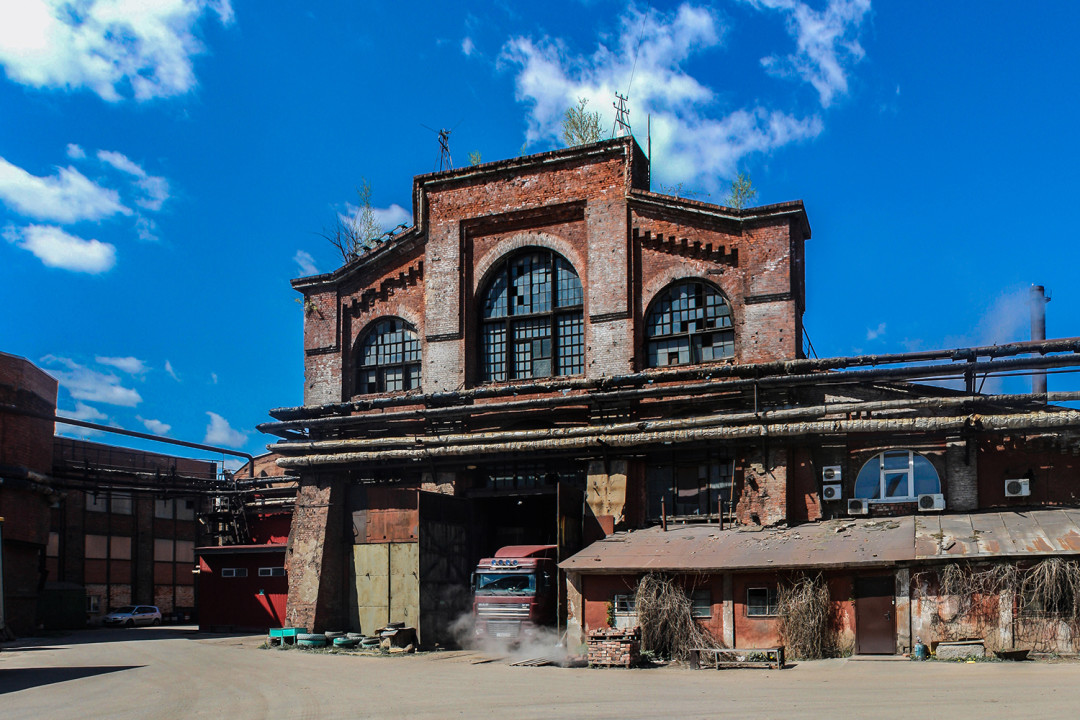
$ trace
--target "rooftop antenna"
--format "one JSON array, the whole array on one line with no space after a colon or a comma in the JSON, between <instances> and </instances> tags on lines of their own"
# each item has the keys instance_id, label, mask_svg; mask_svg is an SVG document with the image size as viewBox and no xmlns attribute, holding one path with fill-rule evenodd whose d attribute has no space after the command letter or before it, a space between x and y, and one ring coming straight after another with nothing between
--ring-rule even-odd
<instances>
[{"instance_id":1,"label":"rooftop antenna","mask_svg":"<svg viewBox=\"0 0 1080 720\"><path fill-rule=\"evenodd\" d=\"M631 127L629 119L630 110L627 105L628 96L620 95L616 90L615 94L617 101L612 104L616 111L615 122L613 126L612 137L623 137L631 135Z\"/></svg>"},{"instance_id":2,"label":"rooftop antenna","mask_svg":"<svg viewBox=\"0 0 1080 720\"><path fill-rule=\"evenodd\" d=\"M436 170L440 172L453 169L453 165L449 147L449 138L453 130L444 128L436 130L425 125L421 124L421 126L437 134L440 148L440 155L436 165Z\"/></svg>"}]
</instances>

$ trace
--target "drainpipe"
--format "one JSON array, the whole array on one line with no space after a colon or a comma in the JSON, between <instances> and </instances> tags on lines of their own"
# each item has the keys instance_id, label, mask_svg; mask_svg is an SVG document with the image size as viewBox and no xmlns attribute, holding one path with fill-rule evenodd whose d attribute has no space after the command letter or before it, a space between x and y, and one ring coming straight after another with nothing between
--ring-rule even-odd
<instances>
[{"instance_id":1,"label":"drainpipe","mask_svg":"<svg viewBox=\"0 0 1080 720\"><path fill-rule=\"evenodd\" d=\"M1046 304L1051 300L1046 294L1044 286L1033 284L1030 289L1030 309L1031 341L1045 341L1046 333ZM1035 371L1032 375L1032 393L1037 394L1045 394L1047 390L1047 376L1045 371Z\"/></svg>"}]
</instances>

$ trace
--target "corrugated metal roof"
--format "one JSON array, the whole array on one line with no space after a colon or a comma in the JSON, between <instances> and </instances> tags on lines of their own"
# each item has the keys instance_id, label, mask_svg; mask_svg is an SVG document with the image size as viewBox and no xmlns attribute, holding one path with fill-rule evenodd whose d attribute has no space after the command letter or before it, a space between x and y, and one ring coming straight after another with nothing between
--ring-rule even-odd
<instances>
[{"instance_id":1,"label":"corrugated metal roof","mask_svg":"<svg viewBox=\"0 0 1080 720\"><path fill-rule=\"evenodd\" d=\"M617 533L591 545L559 565L564 569L586 572L611 572L653 570L700 572L714 570L813 567L840 567L854 565L887 565L910 559L913 545L914 521L912 517L832 520L785 529L760 529L732 528L721 531L716 525L669 526L667 531L657 528Z\"/></svg>"},{"instance_id":2,"label":"corrugated metal roof","mask_svg":"<svg viewBox=\"0 0 1080 720\"><path fill-rule=\"evenodd\" d=\"M967 515L923 515L915 518L915 559L1073 554L1080 552L1080 510L1074 508L1033 510L1025 512L991 512Z\"/></svg>"},{"instance_id":3,"label":"corrugated metal roof","mask_svg":"<svg viewBox=\"0 0 1080 720\"><path fill-rule=\"evenodd\" d=\"M888 565L919 560L958 559L988 559L992 557L1038 555L1064 555L1080 553L1080 508L959 514L923 515L892 518L831 520L784 529L730 528L721 531L716 525L681 525L616 533L588 547L560 564L563 569L589 573L635 572L657 570L696 572L782 568L817 568Z\"/></svg>"}]
</instances>

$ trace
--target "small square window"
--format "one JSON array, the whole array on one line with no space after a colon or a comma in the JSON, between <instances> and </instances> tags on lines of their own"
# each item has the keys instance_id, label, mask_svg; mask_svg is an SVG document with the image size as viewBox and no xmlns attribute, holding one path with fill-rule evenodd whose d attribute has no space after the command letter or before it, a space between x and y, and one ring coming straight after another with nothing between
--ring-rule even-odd
<instances>
[{"instance_id":1,"label":"small square window","mask_svg":"<svg viewBox=\"0 0 1080 720\"><path fill-rule=\"evenodd\" d=\"M692 614L694 618L712 618L712 607L711 594L709 590L705 589L703 590L696 590L691 594Z\"/></svg>"},{"instance_id":2,"label":"small square window","mask_svg":"<svg viewBox=\"0 0 1080 720\"><path fill-rule=\"evenodd\" d=\"M613 601L615 613L621 615L628 615L636 613L636 598L634 594L616 594Z\"/></svg>"},{"instance_id":3,"label":"small square window","mask_svg":"<svg viewBox=\"0 0 1080 720\"><path fill-rule=\"evenodd\" d=\"M774 616L778 614L777 598L775 588L748 588L747 593L747 615L759 617Z\"/></svg>"}]
</instances>

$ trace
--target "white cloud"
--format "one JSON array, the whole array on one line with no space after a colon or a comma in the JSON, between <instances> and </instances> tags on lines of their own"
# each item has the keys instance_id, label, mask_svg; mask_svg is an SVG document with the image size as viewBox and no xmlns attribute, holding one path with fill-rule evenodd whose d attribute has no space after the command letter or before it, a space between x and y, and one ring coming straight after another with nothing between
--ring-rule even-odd
<instances>
[{"instance_id":1,"label":"white cloud","mask_svg":"<svg viewBox=\"0 0 1080 720\"><path fill-rule=\"evenodd\" d=\"M216 413L208 411L207 415L211 418L203 442L208 445L212 445L238 448L243 446L246 441L246 434L233 429L224 418Z\"/></svg>"},{"instance_id":2,"label":"white cloud","mask_svg":"<svg viewBox=\"0 0 1080 720\"><path fill-rule=\"evenodd\" d=\"M69 223L85 220L96 220L116 214L130 215L132 211L121 203L118 193L114 190L100 186L84 176L73 167L57 168L57 174L49 177L37 177L0 157L0 200L21 214L35 218L63 223Z\"/></svg>"},{"instance_id":3,"label":"white cloud","mask_svg":"<svg viewBox=\"0 0 1080 720\"><path fill-rule=\"evenodd\" d=\"M376 220L384 231L388 231L402 224L411 224L412 220L411 212L395 203L386 208L372 208Z\"/></svg>"},{"instance_id":4,"label":"white cloud","mask_svg":"<svg viewBox=\"0 0 1080 720\"><path fill-rule=\"evenodd\" d=\"M313 256L309 253L302 250L298 250L292 259L297 263L299 273L303 276L317 275L319 272L315 264Z\"/></svg>"},{"instance_id":5,"label":"white cloud","mask_svg":"<svg viewBox=\"0 0 1080 720\"><path fill-rule=\"evenodd\" d=\"M141 360L132 356L122 357L116 357L96 356L95 361L100 364L110 366L132 375L141 375L148 371L149 367Z\"/></svg>"},{"instance_id":6,"label":"white cloud","mask_svg":"<svg viewBox=\"0 0 1080 720\"><path fill-rule=\"evenodd\" d=\"M375 221L383 232L391 231L398 226L404 224L408 225L412 223L412 213L396 203L392 203L389 207L385 208L372 207L372 211ZM361 208L346 202L345 212L338 215L341 221L347 224L354 224Z\"/></svg>"},{"instance_id":7,"label":"white cloud","mask_svg":"<svg viewBox=\"0 0 1080 720\"><path fill-rule=\"evenodd\" d=\"M173 379L178 382L180 382L180 378L169 360L166 360L164 367L167 374Z\"/></svg>"},{"instance_id":8,"label":"white cloud","mask_svg":"<svg viewBox=\"0 0 1080 720\"><path fill-rule=\"evenodd\" d=\"M117 101L128 95L140 101L183 94L196 84L191 58L205 50L195 33L196 25L208 10L215 13L222 24L228 25L234 17L229 0L88 0L19 0L0 3L0 62L10 80L37 88L89 89L108 101Z\"/></svg>"},{"instance_id":9,"label":"white cloud","mask_svg":"<svg viewBox=\"0 0 1080 720\"><path fill-rule=\"evenodd\" d=\"M135 224L135 227L138 238L143 241L150 242L156 242L160 240L157 234L157 225L155 221L138 214Z\"/></svg>"},{"instance_id":10,"label":"white cloud","mask_svg":"<svg viewBox=\"0 0 1080 720\"><path fill-rule=\"evenodd\" d=\"M883 335L886 329L886 323L882 322L875 328L867 328L866 340L874 340Z\"/></svg>"},{"instance_id":11,"label":"white cloud","mask_svg":"<svg viewBox=\"0 0 1080 720\"><path fill-rule=\"evenodd\" d=\"M70 142L66 147L67 156L71 159L76 160L84 159L86 156L85 152L81 146Z\"/></svg>"},{"instance_id":12,"label":"white cloud","mask_svg":"<svg viewBox=\"0 0 1080 720\"><path fill-rule=\"evenodd\" d=\"M211 380L214 385L218 384L218 378L217 374L212 372L211 375Z\"/></svg>"},{"instance_id":13,"label":"white cloud","mask_svg":"<svg viewBox=\"0 0 1080 720\"><path fill-rule=\"evenodd\" d=\"M47 266L92 274L99 274L107 271L114 267L116 260L116 250L114 246L94 239L88 240L69 234L55 226L30 225L22 228L7 227L4 232L4 238L20 247L31 252Z\"/></svg>"},{"instance_id":14,"label":"white cloud","mask_svg":"<svg viewBox=\"0 0 1080 720\"><path fill-rule=\"evenodd\" d=\"M130 407L137 405L143 400L137 391L123 386L120 378L114 374L99 372L85 367L69 359L50 355L42 359L43 363L52 366L61 366L67 369L50 369L49 371L70 394L74 399Z\"/></svg>"},{"instance_id":15,"label":"white cloud","mask_svg":"<svg viewBox=\"0 0 1080 720\"><path fill-rule=\"evenodd\" d=\"M614 118L611 104L615 91L625 93L632 77L632 120L651 114L653 155L664 159L653 167L655 177L662 182L699 181L711 189L719 188L719 177L735 176L739 160L750 153L767 151L820 134L823 123L815 116L802 118L760 105L733 110L720 117L713 116L718 96L682 67L696 54L719 45L727 29L712 10L684 3L672 15L651 11L646 14L633 5L621 21L617 37L603 40L591 56L572 55L560 39L516 37L505 43L499 63L518 67L516 97L530 106L526 142L559 142L564 111L580 98L589 99L589 108L600 111L604 127L611 127Z\"/></svg>"},{"instance_id":16,"label":"white cloud","mask_svg":"<svg viewBox=\"0 0 1080 720\"><path fill-rule=\"evenodd\" d=\"M76 402L74 411L60 409L56 410L58 416L89 422L98 422L107 420L108 416L93 407L81 402ZM72 425L59 423L58 432L71 436L85 438L99 435L103 431Z\"/></svg>"},{"instance_id":17,"label":"white cloud","mask_svg":"<svg viewBox=\"0 0 1080 720\"><path fill-rule=\"evenodd\" d=\"M865 16L870 10L870 0L830 0L824 11L816 11L800 0L746 0L751 4L760 8L777 10L787 15L786 21L789 34L796 40L796 52L785 57L770 56L763 59L762 64L769 71L782 76L794 75L811 84L817 90L822 107L828 107L838 95L846 93L848 88L847 65L857 63L865 53L858 40L859 29Z\"/></svg>"},{"instance_id":18,"label":"white cloud","mask_svg":"<svg viewBox=\"0 0 1080 720\"><path fill-rule=\"evenodd\" d=\"M472 55L475 50L475 45L471 37L465 37L461 44L461 50L463 54L467 57Z\"/></svg>"},{"instance_id":19,"label":"white cloud","mask_svg":"<svg viewBox=\"0 0 1080 720\"><path fill-rule=\"evenodd\" d=\"M132 176L136 179L134 184L142 191L143 197L136 200L136 204L152 211L159 211L166 200L170 197L168 181L163 177L149 175L143 167L133 161L124 154L114 151L98 150L97 158L115 169Z\"/></svg>"},{"instance_id":20,"label":"white cloud","mask_svg":"<svg viewBox=\"0 0 1080 720\"><path fill-rule=\"evenodd\" d=\"M140 422L152 433L159 435L167 435L171 429L171 426L157 419L145 419L140 416L136 416L136 419Z\"/></svg>"}]
</instances>

